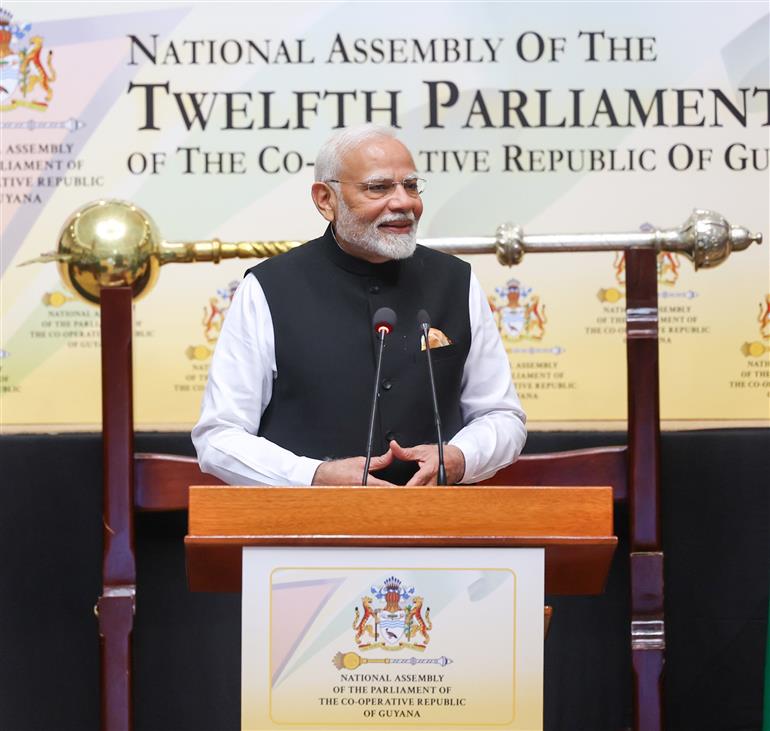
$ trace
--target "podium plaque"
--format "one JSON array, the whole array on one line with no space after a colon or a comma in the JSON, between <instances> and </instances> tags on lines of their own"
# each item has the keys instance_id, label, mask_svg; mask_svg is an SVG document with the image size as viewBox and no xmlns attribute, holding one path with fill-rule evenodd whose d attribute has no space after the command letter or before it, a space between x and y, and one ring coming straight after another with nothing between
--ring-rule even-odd
<instances>
[{"instance_id":1,"label":"podium plaque","mask_svg":"<svg viewBox=\"0 0 770 731\"><path fill-rule=\"evenodd\" d=\"M243 549L242 728L252 731L267 729L488 729L542 730L543 614L544 556L543 548L420 548L257 547Z\"/></svg>"}]
</instances>

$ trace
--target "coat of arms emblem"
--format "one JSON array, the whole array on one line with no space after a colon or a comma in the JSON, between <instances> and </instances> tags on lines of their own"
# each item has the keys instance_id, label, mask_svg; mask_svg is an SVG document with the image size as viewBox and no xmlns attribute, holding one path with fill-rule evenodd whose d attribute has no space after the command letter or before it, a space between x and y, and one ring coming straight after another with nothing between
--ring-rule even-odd
<instances>
[{"instance_id":1,"label":"coat of arms emblem","mask_svg":"<svg viewBox=\"0 0 770 731\"><path fill-rule=\"evenodd\" d=\"M612 267L617 286L602 288L596 293L600 303L616 303L625 296L626 274L626 252L615 251ZM673 288L679 280L681 264L681 257L676 252L661 251L656 256L657 281L659 286ZM640 225L640 232L655 232L655 227L648 223ZM675 293L680 294L688 299L698 295L694 292ZM671 295L673 293L659 290L660 296Z\"/></svg>"},{"instance_id":2,"label":"coat of arms emblem","mask_svg":"<svg viewBox=\"0 0 770 731\"><path fill-rule=\"evenodd\" d=\"M759 301L759 311L757 321L759 324L759 329L760 340L756 340L751 342L746 342L741 346L741 350L744 356L749 357L758 358L770 351L770 293L766 293L764 302Z\"/></svg>"},{"instance_id":3,"label":"coat of arms emblem","mask_svg":"<svg viewBox=\"0 0 770 731\"><path fill-rule=\"evenodd\" d=\"M491 298L489 303L495 317L497 325L504 342L511 343L522 340L542 340L545 334L547 319L545 311L545 304L541 302L539 295L533 294L531 287L525 287L516 279L511 279L502 287L497 287L495 291L499 299Z\"/></svg>"},{"instance_id":4,"label":"coat of arms emblem","mask_svg":"<svg viewBox=\"0 0 770 731\"><path fill-rule=\"evenodd\" d=\"M415 588L405 586L397 576L390 576L379 587L371 586L369 594L362 597L360 607L356 606L353 624L356 644L360 650L378 649L395 650L407 649L424 650L430 641L430 632L433 627L430 617L430 608L424 606L424 598L415 594Z\"/></svg>"},{"instance_id":5,"label":"coat of arms emblem","mask_svg":"<svg viewBox=\"0 0 770 731\"><path fill-rule=\"evenodd\" d=\"M46 110L53 96L52 84L56 79L56 72L53 65L53 51L44 52L44 39L38 35L30 35L31 25L27 24L22 27L13 22L11 13L0 8L0 111L7 111L20 107L41 111Z\"/></svg>"},{"instance_id":6,"label":"coat of arms emblem","mask_svg":"<svg viewBox=\"0 0 770 731\"><path fill-rule=\"evenodd\" d=\"M191 345L186 350L187 357L191 360L205 361L209 359L213 353L213 347L217 341L226 316L239 282L235 280L228 283L226 287L217 289L217 295L209 297L208 304L203 307L203 314L201 322L203 329L203 335L206 341L206 345Z\"/></svg>"}]
</instances>

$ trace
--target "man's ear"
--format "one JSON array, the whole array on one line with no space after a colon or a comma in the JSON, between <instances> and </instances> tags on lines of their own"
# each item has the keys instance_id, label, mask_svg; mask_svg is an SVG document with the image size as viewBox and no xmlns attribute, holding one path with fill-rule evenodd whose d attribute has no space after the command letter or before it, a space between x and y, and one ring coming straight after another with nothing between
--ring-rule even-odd
<instances>
[{"instance_id":1,"label":"man's ear","mask_svg":"<svg viewBox=\"0 0 770 731\"><path fill-rule=\"evenodd\" d=\"M314 182L311 188L311 196L316 207L323 217L330 222L334 222L335 218L336 204L336 200L335 193L329 185L321 182Z\"/></svg>"}]
</instances>

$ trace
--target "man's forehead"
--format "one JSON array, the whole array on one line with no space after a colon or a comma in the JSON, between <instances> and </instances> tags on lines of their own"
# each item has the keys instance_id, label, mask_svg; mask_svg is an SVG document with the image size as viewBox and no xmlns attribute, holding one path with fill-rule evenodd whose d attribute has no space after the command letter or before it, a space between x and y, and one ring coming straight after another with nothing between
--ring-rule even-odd
<instances>
[{"instance_id":1,"label":"man's forehead","mask_svg":"<svg viewBox=\"0 0 770 731\"><path fill-rule=\"evenodd\" d=\"M414 162L408 149L396 139L388 137L379 137L366 140L353 149L346 153L342 160L341 169L342 175L352 175L361 180L376 178L395 178L402 179L415 172Z\"/></svg>"}]
</instances>

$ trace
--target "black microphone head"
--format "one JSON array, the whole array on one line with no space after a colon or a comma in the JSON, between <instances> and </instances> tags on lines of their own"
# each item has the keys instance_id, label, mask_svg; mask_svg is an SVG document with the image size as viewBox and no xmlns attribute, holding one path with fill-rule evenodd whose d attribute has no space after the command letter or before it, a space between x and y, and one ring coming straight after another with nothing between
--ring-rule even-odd
<instances>
[{"instance_id":1,"label":"black microphone head","mask_svg":"<svg viewBox=\"0 0 770 731\"><path fill-rule=\"evenodd\" d=\"M372 322L375 332L379 333L383 328L387 334L391 333L395 327L397 320L396 313L391 308L385 307L380 307L374 314Z\"/></svg>"},{"instance_id":2,"label":"black microphone head","mask_svg":"<svg viewBox=\"0 0 770 731\"><path fill-rule=\"evenodd\" d=\"M428 313L425 309L421 309L417 314L417 322L420 327L426 326L430 329L430 317Z\"/></svg>"}]
</instances>

